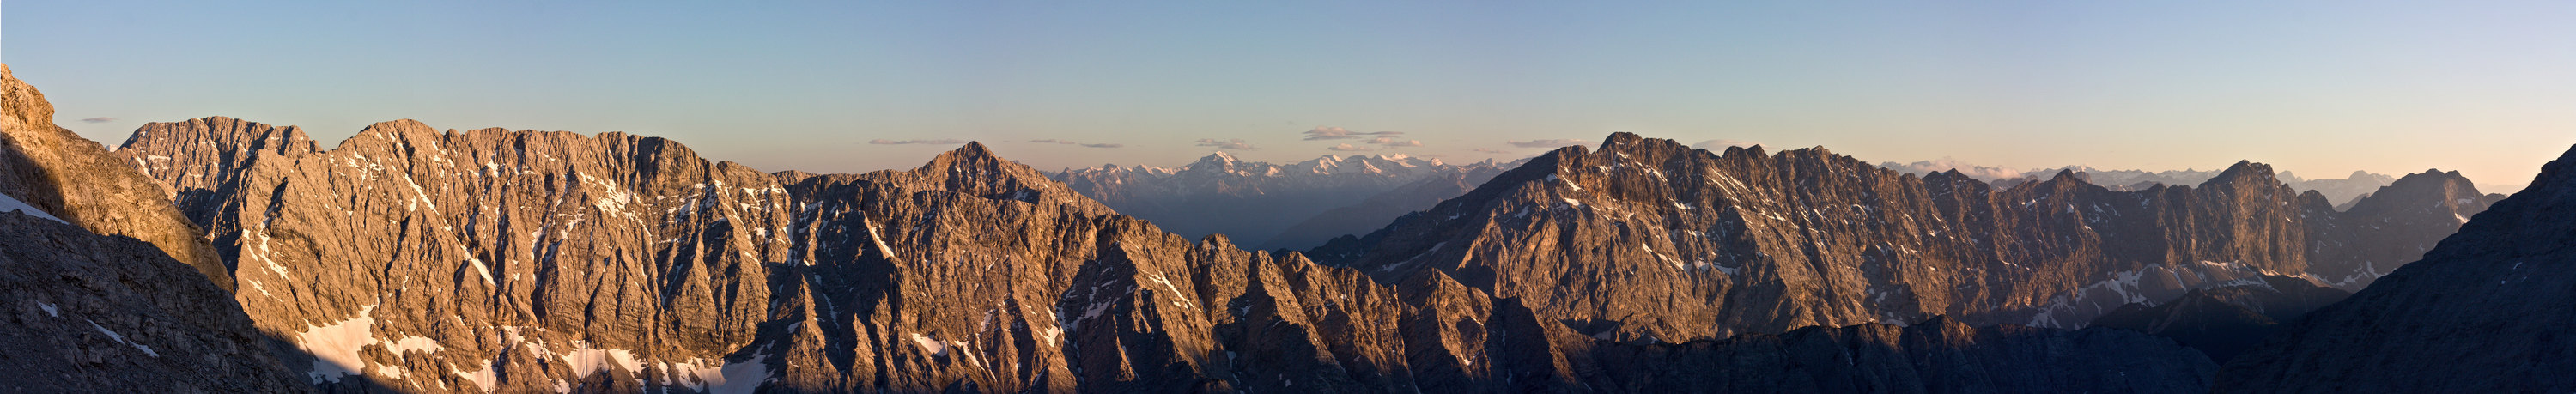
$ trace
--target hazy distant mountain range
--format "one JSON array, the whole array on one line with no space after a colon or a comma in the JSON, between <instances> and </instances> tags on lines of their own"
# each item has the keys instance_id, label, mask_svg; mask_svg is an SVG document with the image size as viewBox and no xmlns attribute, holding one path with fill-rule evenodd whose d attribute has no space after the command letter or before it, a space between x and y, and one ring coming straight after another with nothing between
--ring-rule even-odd
<instances>
[{"instance_id":1,"label":"hazy distant mountain range","mask_svg":"<svg viewBox=\"0 0 2576 394\"><path fill-rule=\"evenodd\" d=\"M26 370L0 380L27 391L236 392L2135 392L2569 391L2566 358L2576 191L2576 150L2545 168L2535 186L2511 197L2483 193L2455 171L2403 175L2339 208L2321 192L2296 189L2261 163L2239 162L2191 184L2175 175L2108 188L2120 171L2071 171L1991 182L1962 171L1906 173L1822 149L1700 148L1624 132L1515 163L1456 166L1396 156L1331 157L1286 165L1241 162L1220 154L1177 169L1107 167L1043 173L968 142L915 168L855 174L768 172L701 157L677 141L629 134L437 129L413 120L381 122L327 148L297 128L219 117L143 125L114 152L55 127L42 95L0 70L0 189L15 203L0 211L0 361ZM1188 236L1168 228L1327 234L1381 217L1370 228L1299 250L1244 249L1233 236ZM1158 212L1166 218L1129 217L1118 203Z\"/></svg>"},{"instance_id":2,"label":"hazy distant mountain range","mask_svg":"<svg viewBox=\"0 0 2576 394\"><path fill-rule=\"evenodd\" d=\"M1911 163L1883 162L1878 166L1918 175L1953 170L1977 179L2006 187L2022 182L2036 181L2062 170L2069 170L2091 183L2118 190L2142 190L2157 185L2196 185L2219 175L2222 171L2193 169L2156 171L2134 170L2110 170L2077 165L2058 168L2019 170L1980 166L1951 159L1934 161L1918 161ZM2396 177L2357 170L2343 179L2305 179L2284 170L2274 176L2298 191L2317 191L2339 206L2346 206L2359 198L2394 182Z\"/></svg>"},{"instance_id":3,"label":"hazy distant mountain range","mask_svg":"<svg viewBox=\"0 0 2576 394\"><path fill-rule=\"evenodd\" d=\"M1286 165L1241 161L1221 151L1175 169L1147 166L1080 168L1048 173L1049 177L1122 213L1150 220L1161 228L1190 238L1223 233L1235 242L1261 249L1308 248L1334 236L1368 231L1403 213L1428 208L1430 204L1463 192L1465 188L1436 186L1478 183L1509 165L1489 161L1454 166L1434 159L1394 155L1326 156ZM1379 198L1381 194L1403 190L1399 195ZM1429 179L1430 184L1412 185Z\"/></svg>"}]
</instances>

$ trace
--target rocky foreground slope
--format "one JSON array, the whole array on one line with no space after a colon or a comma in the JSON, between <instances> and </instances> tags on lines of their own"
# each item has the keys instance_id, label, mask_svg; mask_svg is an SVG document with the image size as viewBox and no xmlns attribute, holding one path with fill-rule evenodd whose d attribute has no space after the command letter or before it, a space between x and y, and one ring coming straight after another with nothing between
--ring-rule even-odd
<instances>
[{"instance_id":1,"label":"rocky foreground slope","mask_svg":"<svg viewBox=\"0 0 2576 394\"><path fill-rule=\"evenodd\" d=\"M2098 318L2090 324L2094 327L2127 329L2167 338L2201 351L2217 362L2223 363L2255 345L2287 323L2316 309L2348 297L2350 293L2337 289L2321 287L2300 279L2277 276L2264 276L2257 281L2194 290L2177 299L2155 304L2130 304Z\"/></svg>"},{"instance_id":2,"label":"rocky foreground slope","mask_svg":"<svg viewBox=\"0 0 2576 394\"><path fill-rule=\"evenodd\" d=\"M2169 341L2123 331L2062 331L2006 327L1976 329L1941 319L1905 327L1865 324L1714 342L1659 344L1598 340L1520 302L1433 272L1384 281L1359 270L1315 264L1300 254L1245 251L1220 235L1192 240L1115 212L1030 169L970 144L915 169L852 175L764 174L732 163L707 161L672 141L626 135L489 130L441 131L410 121L380 123L326 151L295 129L221 118L145 126L119 152L145 167L210 232L243 284L236 296L260 329L293 345L289 364L314 384L335 390L380 388L419 392L533 391L828 392L1024 391L1169 392L1664 391L1679 382L1701 382L1691 391L1750 392L1809 388L1947 392L1991 388L2186 393L2204 388L2212 363ZM2079 377L2058 370L2065 365L2098 366ZM2127 384L2082 376L2127 376Z\"/></svg>"},{"instance_id":3,"label":"rocky foreground slope","mask_svg":"<svg viewBox=\"0 0 2576 394\"><path fill-rule=\"evenodd\" d=\"M2232 393L2341 392L2576 392L2576 332L2569 327L2576 322L2576 148L2544 167L2530 186L2481 213L2419 261L2405 266L2349 298L2317 310L2230 363L2215 391Z\"/></svg>"},{"instance_id":4,"label":"rocky foreground slope","mask_svg":"<svg viewBox=\"0 0 2576 394\"><path fill-rule=\"evenodd\" d=\"M1572 146L1538 157L1466 194L1363 237L1343 238L1309 253L1328 263L1358 269L1385 284L1436 273L1498 297L1517 297L1546 319L1567 322L1583 334L1612 340L1675 342L1875 322L1910 323L1947 315L1974 325L2012 324L2072 328L2125 305L2161 303L2195 289L2256 282L2264 274L2294 277L2354 290L2417 256L2501 195L2481 195L2456 171L2413 174L2343 212L2315 193L2298 193L2275 179L2267 165L2240 162L2204 184L2115 192L2062 172L2047 180L1998 189L1954 171L1916 177L1815 148L1768 153L1758 147L1712 152L1624 133L1608 138L1597 151Z\"/></svg>"},{"instance_id":5,"label":"rocky foreground slope","mask_svg":"<svg viewBox=\"0 0 2576 394\"><path fill-rule=\"evenodd\" d=\"M9 366L0 377L0 391L38 392L294 393L311 391L271 355L271 348L224 287L232 282L212 249L160 194L160 188L107 154L104 148L54 125L52 106L0 64L0 365Z\"/></svg>"}]
</instances>

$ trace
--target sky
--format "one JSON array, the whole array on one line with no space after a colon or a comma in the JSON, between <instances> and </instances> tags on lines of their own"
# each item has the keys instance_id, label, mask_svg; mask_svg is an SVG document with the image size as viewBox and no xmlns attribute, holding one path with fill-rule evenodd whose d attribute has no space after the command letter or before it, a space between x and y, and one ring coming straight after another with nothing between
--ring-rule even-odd
<instances>
[{"instance_id":1,"label":"sky","mask_svg":"<svg viewBox=\"0 0 2576 394\"><path fill-rule=\"evenodd\" d=\"M144 123L222 116L304 128L317 139L336 142L375 122L413 118L437 127L621 132L673 138L708 157L775 171L851 172L914 167L963 140L983 141L1003 156L1045 169L1111 164L1177 166L1220 149L1249 160L1288 162L1330 154L1405 154L1461 162L1515 159L1622 131L1692 143L1759 143L1775 149L1817 146L1872 162L1949 159L1995 167L2218 168L2246 158L2312 178L2457 169L2484 185L2521 185L2576 138L2576 1L2391 1L1543 2L1503 1L1161 2L895 1L891 2L257 1L198 2L18 0L0 4L0 60L56 103L58 124L113 146Z\"/></svg>"}]
</instances>

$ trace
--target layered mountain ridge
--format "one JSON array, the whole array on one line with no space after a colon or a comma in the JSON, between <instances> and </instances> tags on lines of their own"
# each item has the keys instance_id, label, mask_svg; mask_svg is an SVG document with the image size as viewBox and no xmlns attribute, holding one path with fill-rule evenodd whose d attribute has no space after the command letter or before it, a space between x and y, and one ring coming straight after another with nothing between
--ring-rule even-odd
<instances>
[{"instance_id":1,"label":"layered mountain ridge","mask_svg":"<svg viewBox=\"0 0 2576 394\"><path fill-rule=\"evenodd\" d=\"M2004 189L2019 183L2042 180L2036 178L2064 171L2072 171L2088 182L2116 190L2128 191L2141 190L2158 185L2195 185L2203 183L2219 175L2224 170L2201 170L2193 169L2157 171L2104 169L2080 165L2044 169L2016 170L1982 166L1945 159L1938 161L1917 161L1912 163L1882 162L1878 166L1921 176L1939 172L1961 170L1965 174ZM2395 181L2397 177L2358 170L2341 179L2323 178L2309 179L2284 171L2275 175L2277 179L2301 192L2316 191L2341 207Z\"/></svg>"},{"instance_id":2,"label":"layered mountain ridge","mask_svg":"<svg viewBox=\"0 0 2576 394\"><path fill-rule=\"evenodd\" d=\"M1975 325L2010 324L2073 328L2124 305L2163 303L2194 289L2257 281L2264 275L2293 276L2340 288L2357 288L2418 255L2498 196L2481 194L2455 173L2411 174L2348 212L2338 212L2319 194L2296 192L2274 178L2268 166L2242 161L2199 186L2159 186L2127 193L2089 184L2066 170L2047 180L1998 189L1953 170L1916 177L1815 148L1768 153L1757 147L1711 152L1623 133L1609 137L1597 151L1571 146L1537 158L1464 195L1365 236L1344 238L1309 252L1327 263L1361 269L1384 283L1435 272L1500 297L1518 297L1544 316L1580 327L1585 334L1614 340L1673 342L1875 322L1906 323L1947 315Z\"/></svg>"},{"instance_id":3,"label":"layered mountain ridge","mask_svg":"<svg viewBox=\"0 0 2576 394\"><path fill-rule=\"evenodd\" d=\"M1997 387L2077 388L2047 362L2086 361L2154 384L2129 388L2147 393L2204 388L2212 363L2168 341L2123 331L2063 331L1933 324L1904 329L1868 324L1724 344L1624 344L1582 336L1559 320L1439 274L1382 281L1358 270L1315 264L1298 253L1246 252L1221 235L1191 240L1123 215L971 143L912 170L846 175L759 172L727 162L711 162L668 140L616 134L484 130L440 132L411 121L379 123L325 151L293 129L218 117L143 127L117 152L139 160L212 235L244 284L237 298L263 331L291 343L288 364L331 391L376 388L422 392L522 391L1256 391L1261 392L1467 390L1655 391L1660 381L1632 372L1704 376L1718 365L1825 365L1910 372L1907 378L1820 373L1790 382L1741 375L1709 391L1768 391L1788 387L1849 387L1891 390ZM1983 366L1975 371L1924 367L1918 360L1965 358ZM1647 354L1679 356L1652 369L1632 367ZM2058 360L2001 357L2034 352L2063 355Z\"/></svg>"}]
</instances>

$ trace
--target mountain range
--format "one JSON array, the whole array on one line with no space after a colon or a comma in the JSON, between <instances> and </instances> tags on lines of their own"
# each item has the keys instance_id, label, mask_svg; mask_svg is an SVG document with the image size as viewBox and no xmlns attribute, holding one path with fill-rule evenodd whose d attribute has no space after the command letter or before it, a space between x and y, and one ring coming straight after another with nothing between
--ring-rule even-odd
<instances>
[{"instance_id":1,"label":"mountain range","mask_svg":"<svg viewBox=\"0 0 2576 394\"><path fill-rule=\"evenodd\" d=\"M144 125L112 152L53 125L43 97L0 69L8 119L0 125L0 190L16 202L0 212L12 337L1 357L40 369L4 380L35 391L362 392L1495 392L2133 392L2568 389L2550 365L2564 321L2547 264L2563 248L2572 159L2561 159L2518 195L2484 194L2457 172L2407 174L2340 209L2320 192L2295 190L2265 165L2241 161L2197 184L2107 188L2072 170L2003 187L1955 170L1913 175L1816 148L1771 152L1753 146L1711 151L1625 132L1516 163L1458 166L1378 156L1329 158L1281 167L1216 155L1176 171L1140 167L1040 172L969 142L916 168L855 174L772 173L702 157L674 140L615 133L437 129L412 120L377 123L326 149L298 128L220 117ZM1121 205L1208 208L1330 189L1353 191L1275 218L1211 216L1200 222L1130 217ZM1312 247L1241 247L1223 227L1258 219L1278 233L1334 233L1390 215ZM2405 381L2391 355L2485 360L2448 366L2485 383ZM2540 345L2517 349L2466 334L2477 329Z\"/></svg>"},{"instance_id":2,"label":"mountain range","mask_svg":"<svg viewBox=\"0 0 2576 394\"><path fill-rule=\"evenodd\" d=\"M2057 168L2018 170L1981 166L1946 158L1938 161L1918 161L1910 163L1883 162L1878 166L1919 175L1959 169L1965 175L2005 188L2017 183L2037 181L2047 175L2062 171L2071 171L2091 183L2115 190L2142 190L2158 185L2196 185L2216 177L2224 171L2190 169L2157 171L2100 169L2088 166L2073 165ZM2394 182L2396 177L2357 170L2343 179L2307 179L2283 170L2275 177L2299 192L2316 191L2342 208L2354 201Z\"/></svg>"}]
</instances>

